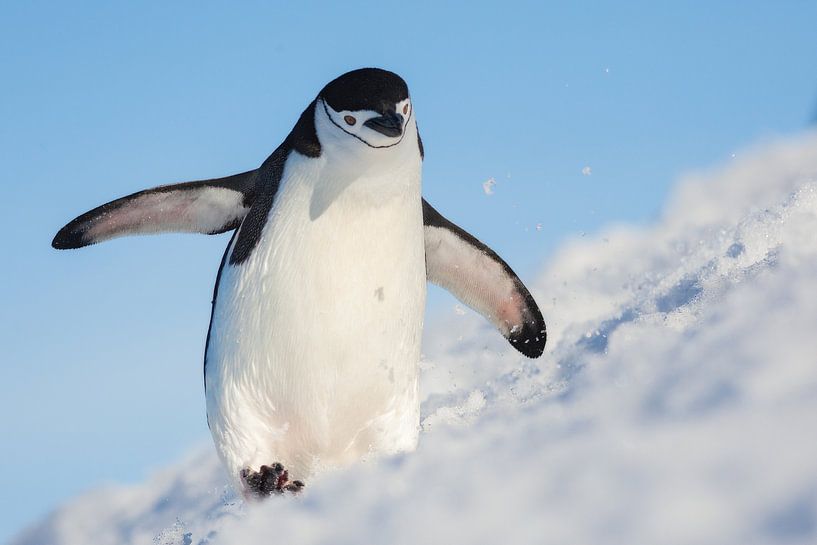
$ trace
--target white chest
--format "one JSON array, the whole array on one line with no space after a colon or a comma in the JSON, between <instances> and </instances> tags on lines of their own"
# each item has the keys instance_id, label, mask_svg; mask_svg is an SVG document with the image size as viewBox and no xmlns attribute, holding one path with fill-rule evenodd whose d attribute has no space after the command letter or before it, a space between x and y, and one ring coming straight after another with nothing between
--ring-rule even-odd
<instances>
[{"instance_id":1,"label":"white chest","mask_svg":"<svg viewBox=\"0 0 817 545\"><path fill-rule=\"evenodd\" d=\"M419 170L390 179L353 179L334 185L307 168L291 169L305 174L284 179L257 246L246 262L223 270L212 326L207 373L208 416L216 443L229 467L251 466L279 461L289 466L294 475L306 477L321 466L345 464L372 451L393 451L413 447L418 422L417 373L426 285ZM319 170L320 162L295 157L298 162L311 163Z\"/></svg>"}]
</instances>

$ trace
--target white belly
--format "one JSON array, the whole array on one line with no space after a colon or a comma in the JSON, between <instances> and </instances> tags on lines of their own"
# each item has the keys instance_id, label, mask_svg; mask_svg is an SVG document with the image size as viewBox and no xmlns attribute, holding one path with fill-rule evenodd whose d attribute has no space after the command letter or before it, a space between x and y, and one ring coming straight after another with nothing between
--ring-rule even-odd
<instances>
[{"instance_id":1,"label":"white belly","mask_svg":"<svg viewBox=\"0 0 817 545\"><path fill-rule=\"evenodd\" d=\"M313 186L302 180L290 180L280 188L261 238L248 260L236 266L225 265L218 290L208 350L206 378L208 420L218 451L234 480L242 469L279 462L289 469L291 478L307 479L323 468L346 465L373 453L388 453L415 448L419 424L418 365L426 285L419 174L385 199L360 198L351 186L315 219L309 218Z\"/></svg>"}]
</instances>

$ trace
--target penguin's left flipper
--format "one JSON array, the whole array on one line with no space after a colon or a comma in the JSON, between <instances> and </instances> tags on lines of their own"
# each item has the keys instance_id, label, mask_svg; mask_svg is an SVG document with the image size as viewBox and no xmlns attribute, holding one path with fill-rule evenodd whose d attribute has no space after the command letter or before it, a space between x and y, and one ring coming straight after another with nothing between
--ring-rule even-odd
<instances>
[{"instance_id":1,"label":"penguin's left flipper","mask_svg":"<svg viewBox=\"0 0 817 545\"><path fill-rule=\"evenodd\" d=\"M461 301L487 318L520 353L532 358L538 358L543 353L546 341L546 326L540 310L529 291L509 266L492 250L473 236L445 218L423 199L424 232L427 280L449 291Z\"/></svg>"},{"instance_id":2,"label":"penguin's left flipper","mask_svg":"<svg viewBox=\"0 0 817 545\"><path fill-rule=\"evenodd\" d=\"M72 249L79 248L121 236L169 232L184 232L216 234L237 228L248 212L255 197L256 170L221 178L161 186L139 192L120 198L98 207L76 218L62 228L53 239L52 246L57 249Z\"/></svg>"}]
</instances>

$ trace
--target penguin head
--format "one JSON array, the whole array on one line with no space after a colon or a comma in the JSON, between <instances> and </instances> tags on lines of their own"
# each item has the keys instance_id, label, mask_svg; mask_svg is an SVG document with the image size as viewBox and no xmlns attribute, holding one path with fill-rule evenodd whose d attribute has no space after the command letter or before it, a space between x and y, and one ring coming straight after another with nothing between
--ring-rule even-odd
<instances>
[{"instance_id":1,"label":"penguin head","mask_svg":"<svg viewBox=\"0 0 817 545\"><path fill-rule=\"evenodd\" d=\"M401 77L390 71L374 68L363 68L343 74L326 85L318 95L316 106L316 122L322 146L339 147L348 152L368 153L366 149L374 151L398 148L405 141L416 140L416 126L413 116L413 108L406 83Z\"/></svg>"}]
</instances>

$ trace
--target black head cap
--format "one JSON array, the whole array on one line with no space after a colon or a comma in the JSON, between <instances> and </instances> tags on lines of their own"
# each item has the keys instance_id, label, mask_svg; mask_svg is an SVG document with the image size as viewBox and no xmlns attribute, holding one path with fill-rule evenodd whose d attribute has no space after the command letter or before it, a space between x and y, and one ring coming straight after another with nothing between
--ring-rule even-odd
<instances>
[{"instance_id":1,"label":"black head cap","mask_svg":"<svg viewBox=\"0 0 817 545\"><path fill-rule=\"evenodd\" d=\"M401 77L394 73L386 70L375 68L363 68L343 74L326 85L318 96L323 99L336 111L372 110L384 115L394 110L395 104L408 98L409 94L407 85Z\"/></svg>"}]
</instances>

